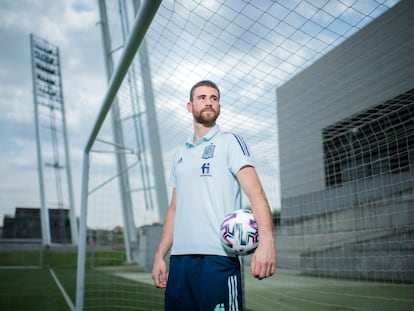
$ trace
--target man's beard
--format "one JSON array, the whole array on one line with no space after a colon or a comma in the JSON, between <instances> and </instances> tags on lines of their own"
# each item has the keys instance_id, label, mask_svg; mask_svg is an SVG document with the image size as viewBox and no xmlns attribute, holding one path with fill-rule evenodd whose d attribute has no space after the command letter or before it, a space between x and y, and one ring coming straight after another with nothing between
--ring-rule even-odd
<instances>
[{"instance_id":1,"label":"man's beard","mask_svg":"<svg viewBox=\"0 0 414 311\"><path fill-rule=\"evenodd\" d=\"M216 110L212 109L209 114L208 117L204 112L203 114L203 110L197 115L193 114L194 119L197 123L202 124L207 126L212 125L214 125L220 113L220 110Z\"/></svg>"}]
</instances>

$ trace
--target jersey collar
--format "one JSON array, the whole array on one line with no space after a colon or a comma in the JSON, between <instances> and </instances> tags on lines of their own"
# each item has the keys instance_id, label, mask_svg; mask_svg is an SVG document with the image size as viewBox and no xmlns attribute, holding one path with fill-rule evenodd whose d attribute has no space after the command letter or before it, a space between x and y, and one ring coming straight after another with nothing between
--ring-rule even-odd
<instances>
[{"instance_id":1,"label":"jersey collar","mask_svg":"<svg viewBox=\"0 0 414 311\"><path fill-rule=\"evenodd\" d=\"M193 134L186 140L185 144L187 148L192 148L194 147L210 140L220 131L220 129L219 125L216 124L208 133L197 141L195 145L193 142L194 134Z\"/></svg>"}]
</instances>

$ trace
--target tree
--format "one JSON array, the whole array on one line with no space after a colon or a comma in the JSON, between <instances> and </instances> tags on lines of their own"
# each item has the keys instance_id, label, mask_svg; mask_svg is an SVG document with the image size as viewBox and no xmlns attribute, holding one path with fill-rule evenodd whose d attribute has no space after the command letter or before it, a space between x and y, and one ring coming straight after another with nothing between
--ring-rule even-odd
<instances>
[{"instance_id":1,"label":"tree","mask_svg":"<svg viewBox=\"0 0 414 311\"><path fill-rule=\"evenodd\" d=\"M274 209L272 212L272 217L273 225L276 226L280 225L280 210L278 209Z\"/></svg>"}]
</instances>

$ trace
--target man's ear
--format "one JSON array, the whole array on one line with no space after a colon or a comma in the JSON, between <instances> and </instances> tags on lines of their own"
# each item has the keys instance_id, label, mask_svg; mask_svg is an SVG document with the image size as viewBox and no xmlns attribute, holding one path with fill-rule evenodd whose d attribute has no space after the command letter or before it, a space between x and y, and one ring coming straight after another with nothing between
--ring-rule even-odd
<instances>
[{"instance_id":1,"label":"man's ear","mask_svg":"<svg viewBox=\"0 0 414 311\"><path fill-rule=\"evenodd\" d=\"M190 100L187 104L187 108L188 112L192 113L193 107L192 103Z\"/></svg>"}]
</instances>

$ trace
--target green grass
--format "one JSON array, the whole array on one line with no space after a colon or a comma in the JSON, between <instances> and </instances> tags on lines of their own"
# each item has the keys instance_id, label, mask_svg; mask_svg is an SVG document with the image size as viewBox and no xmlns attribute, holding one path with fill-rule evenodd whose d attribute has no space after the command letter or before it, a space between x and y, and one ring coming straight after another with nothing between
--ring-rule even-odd
<instances>
[{"instance_id":1,"label":"green grass","mask_svg":"<svg viewBox=\"0 0 414 311\"><path fill-rule=\"evenodd\" d=\"M268 280L261 281L253 280L250 276L246 275L246 304L250 311L279 310L304 310L308 311L351 310L404 311L413 310L414 296L414 285L372 282L338 279L312 277L279 273Z\"/></svg>"},{"instance_id":2,"label":"green grass","mask_svg":"<svg viewBox=\"0 0 414 311\"><path fill-rule=\"evenodd\" d=\"M2 251L0 254L0 265L4 267L10 266L17 267L21 269L12 269L0 270L0 310L68 310L68 306L54 280L48 268L52 268L64 286L69 296L74 300L76 289L76 267L77 255L73 252L65 253L44 251L42 255L43 265L42 269L22 269L20 268L31 266L39 266L41 261L40 251Z\"/></svg>"},{"instance_id":3,"label":"green grass","mask_svg":"<svg viewBox=\"0 0 414 311\"><path fill-rule=\"evenodd\" d=\"M44 311L69 310L68 306L52 276L50 270L51 268L74 305L76 300L76 292L77 256L76 252L47 251L43 251L43 267L39 269L21 269L25 267L39 265L39 251L21 252L14 251L0 252L0 266L6 266L21 267L16 269L0 269L0 310L40 310ZM125 255L120 252L109 252L100 252L88 253L86 264L85 289L85 310L89 307L93 307L98 310L113 310L126 307L136 310L163 310L163 291L144 283L132 281L112 275L114 271L124 271L137 273L138 269L134 266L124 265Z\"/></svg>"},{"instance_id":4,"label":"green grass","mask_svg":"<svg viewBox=\"0 0 414 311\"><path fill-rule=\"evenodd\" d=\"M269 279L261 281L255 280L246 273L245 278L245 293L246 311L296 310L301 311L350 310L407 311L413 309L414 299L414 285L409 285L310 277L288 274L281 272ZM86 268L84 309L109 310L129 309L134 310L163 310L163 290L156 289L152 284L149 273L141 273L136 266L124 265L125 258L123 254L118 252L96 252L88 254ZM17 269L0 270L0 310L13 311L31 310L56 311L69 309L51 274L49 268L53 270L71 300L75 305L76 287L76 272L77 254L73 252L61 252L45 251L43 255L43 269ZM0 252L0 265L10 264L12 258L19 258L19 254ZM24 253L26 264L38 260L39 252L27 253Z\"/></svg>"},{"instance_id":5,"label":"green grass","mask_svg":"<svg viewBox=\"0 0 414 311\"><path fill-rule=\"evenodd\" d=\"M113 310L120 309L121 306L127 307L132 310L163 310L163 290L157 289L152 285L130 280L120 277L112 275L109 271L105 273L100 271L90 271L87 276L85 284L86 290L84 305L86 310L89 307L98 307L99 310Z\"/></svg>"},{"instance_id":6,"label":"green grass","mask_svg":"<svg viewBox=\"0 0 414 311\"><path fill-rule=\"evenodd\" d=\"M39 250L37 251L0 251L0 266L14 266L18 267L27 266L41 266L41 255Z\"/></svg>"},{"instance_id":7,"label":"green grass","mask_svg":"<svg viewBox=\"0 0 414 311\"><path fill-rule=\"evenodd\" d=\"M16 311L25 310L68 310L66 303L48 271L43 269L41 270L8 270L0 271L0 310Z\"/></svg>"}]
</instances>

